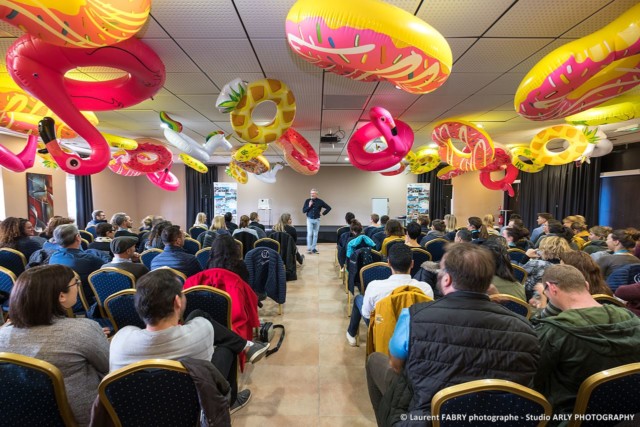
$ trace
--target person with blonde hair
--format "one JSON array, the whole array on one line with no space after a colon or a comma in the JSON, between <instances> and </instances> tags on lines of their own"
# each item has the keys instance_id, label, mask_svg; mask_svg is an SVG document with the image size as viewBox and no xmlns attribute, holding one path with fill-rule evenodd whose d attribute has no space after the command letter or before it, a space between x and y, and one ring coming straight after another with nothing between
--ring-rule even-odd
<instances>
[{"instance_id":1,"label":"person with blonde hair","mask_svg":"<svg viewBox=\"0 0 640 427\"><path fill-rule=\"evenodd\" d=\"M200 243L202 248L211 247L214 240L221 235L230 235L229 231L227 230L224 216L218 215L213 218L210 229L205 232L198 235L197 239Z\"/></svg>"},{"instance_id":2,"label":"person with blonde hair","mask_svg":"<svg viewBox=\"0 0 640 427\"><path fill-rule=\"evenodd\" d=\"M566 239L556 236L550 236L542 240L539 249L531 249L526 252L530 259L523 267L527 271L528 275L525 284L525 288L527 300L531 299L534 291L534 287L540 280L545 270L552 265L560 263L560 257L566 252L572 251Z\"/></svg>"},{"instance_id":3,"label":"person with blonde hair","mask_svg":"<svg viewBox=\"0 0 640 427\"><path fill-rule=\"evenodd\" d=\"M193 227L207 228L207 217L205 213L203 212L199 212L196 217L196 219L193 225Z\"/></svg>"},{"instance_id":4,"label":"person with blonde hair","mask_svg":"<svg viewBox=\"0 0 640 427\"><path fill-rule=\"evenodd\" d=\"M292 218L290 213L282 213L279 220L273 227L273 232L285 232L291 236L294 242L296 242L296 259L298 263L302 265L305 259L304 255L300 254L297 249L297 230L292 225Z\"/></svg>"},{"instance_id":5,"label":"person with blonde hair","mask_svg":"<svg viewBox=\"0 0 640 427\"><path fill-rule=\"evenodd\" d=\"M485 226L489 235L490 234L498 235L500 234L498 230L496 229L495 224L495 218L493 214L487 214L482 218L482 222Z\"/></svg>"}]
</instances>

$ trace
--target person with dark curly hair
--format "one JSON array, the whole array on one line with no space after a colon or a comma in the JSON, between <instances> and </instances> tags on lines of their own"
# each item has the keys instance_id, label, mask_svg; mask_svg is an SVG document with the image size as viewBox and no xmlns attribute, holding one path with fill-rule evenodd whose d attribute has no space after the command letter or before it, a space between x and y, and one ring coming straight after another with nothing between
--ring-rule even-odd
<instances>
[{"instance_id":1,"label":"person with dark curly hair","mask_svg":"<svg viewBox=\"0 0 640 427\"><path fill-rule=\"evenodd\" d=\"M22 253L25 257L27 261L32 253L42 248L42 245L35 240L31 239L34 234L33 226L27 219L12 217L8 217L0 223L0 248L7 248L14 249Z\"/></svg>"}]
</instances>

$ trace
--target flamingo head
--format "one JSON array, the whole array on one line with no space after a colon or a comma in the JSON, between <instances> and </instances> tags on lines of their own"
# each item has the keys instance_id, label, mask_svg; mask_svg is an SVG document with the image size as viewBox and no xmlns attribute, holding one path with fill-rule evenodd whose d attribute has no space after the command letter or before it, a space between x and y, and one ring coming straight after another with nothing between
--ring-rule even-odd
<instances>
[{"instance_id":1,"label":"flamingo head","mask_svg":"<svg viewBox=\"0 0 640 427\"><path fill-rule=\"evenodd\" d=\"M392 135L397 137L397 130L395 122L389 111L381 107L374 107L370 110L370 114L371 122L382 132L380 133L386 134L385 129L390 129Z\"/></svg>"}]
</instances>

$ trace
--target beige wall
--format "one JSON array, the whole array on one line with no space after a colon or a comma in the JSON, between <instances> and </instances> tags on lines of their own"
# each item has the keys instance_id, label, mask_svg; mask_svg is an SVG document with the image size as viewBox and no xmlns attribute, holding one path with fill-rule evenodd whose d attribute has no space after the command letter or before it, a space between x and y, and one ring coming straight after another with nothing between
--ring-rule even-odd
<instances>
[{"instance_id":1,"label":"beige wall","mask_svg":"<svg viewBox=\"0 0 640 427\"><path fill-rule=\"evenodd\" d=\"M453 179L453 204L452 213L457 216L458 226L466 226L468 217L475 216L482 218L485 214L492 213L497 221L498 215L498 208L503 205L504 192L490 190L481 185L479 178L479 172L468 172ZM494 179L498 179L497 175Z\"/></svg>"}]
</instances>

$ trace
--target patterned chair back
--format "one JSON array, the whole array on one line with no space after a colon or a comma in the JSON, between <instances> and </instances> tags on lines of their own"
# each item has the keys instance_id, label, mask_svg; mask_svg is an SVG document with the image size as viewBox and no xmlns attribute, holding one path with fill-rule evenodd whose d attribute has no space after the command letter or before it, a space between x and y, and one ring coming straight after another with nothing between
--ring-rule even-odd
<instances>
[{"instance_id":1,"label":"patterned chair back","mask_svg":"<svg viewBox=\"0 0 640 427\"><path fill-rule=\"evenodd\" d=\"M258 240L257 237L250 233L245 231L241 231L233 235L234 239L235 239L241 242L243 246L242 258L244 258L249 250L253 249L254 243Z\"/></svg>"},{"instance_id":2,"label":"patterned chair back","mask_svg":"<svg viewBox=\"0 0 640 427\"><path fill-rule=\"evenodd\" d=\"M23 272L24 272L27 260L24 255L20 252L14 249L8 248L0 248L0 266L10 270L17 277Z\"/></svg>"},{"instance_id":3,"label":"patterned chair back","mask_svg":"<svg viewBox=\"0 0 640 427\"><path fill-rule=\"evenodd\" d=\"M593 374L583 381L578 391L575 406L573 411L574 419L569 423L570 427L612 426L617 424L621 421L585 420L577 420L575 415L592 414L640 414L640 400L638 396L640 392L640 363L633 363L609 369Z\"/></svg>"},{"instance_id":4,"label":"patterned chair back","mask_svg":"<svg viewBox=\"0 0 640 427\"><path fill-rule=\"evenodd\" d=\"M409 274L413 277L416 273L417 274L420 269L423 262L428 261L432 261L432 257L430 253L426 250L422 248L413 247L411 248L413 259L413 266Z\"/></svg>"},{"instance_id":5,"label":"patterned chair back","mask_svg":"<svg viewBox=\"0 0 640 427\"><path fill-rule=\"evenodd\" d=\"M135 288L135 276L131 273L121 269L110 267L102 268L90 274L88 280L97 302L101 310L103 310L104 301L110 296L122 290Z\"/></svg>"},{"instance_id":6,"label":"patterned chair back","mask_svg":"<svg viewBox=\"0 0 640 427\"><path fill-rule=\"evenodd\" d=\"M431 254L432 261L437 262L441 260L445 252L445 247L449 242L448 240L441 238L437 238L430 241L425 245L425 249Z\"/></svg>"},{"instance_id":7,"label":"patterned chair back","mask_svg":"<svg viewBox=\"0 0 640 427\"><path fill-rule=\"evenodd\" d=\"M202 233L206 231L207 231L207 229L203 227L192 227L188 230L188 234L194 239L198 239L196 238Z\"/></svg>"},{"instance_id":8,"label":"patterned chair back","mask_svg":"<svg viewBox=\"0 0 640 427\"><path fill-rule=\"evenodd\" d=\"M198 251L195 255L199 263L203 270L207 269L207 266L210 255L211 249L209 246Z\"/></svg>"},{"instance_id":9,"label":"patterned chair back","mask_svg":"<svg viewBox=\"0 0 640 427\"><path fill-rule=\"evenodd\" d=\"M201 309L210 315L215 320L219 323L231 329L232 324L231 319L231 296L226 292L210 286L195 286L184 290L184 294L187 300L187 307L184 313L184 318L188 317L191 312L197 309Z\"/></svg>"},{"instance_id":10,"label":"patterned chair back","mask_svg":"<svg viewBox=\"0 0 640 427\"><path fill-rule=\"evenodd\" d=\"M158 255L164 251L161 249L153 248L144 251L140 255L141 262L150 270L151 268L151 263L154 258Z\"/></svg>"},{"instance_id":11,"label":"patterned chair back","mask_svg":"<svg viewBox=\"0 0 640 427\"><path fill-rule=\"evenodd\" d=\"M79 230L79 233L82 239L86 240L88 243L92 243L94 240L94 235L90 232L86 230Z\"/></svg>"},{"instance_id":12,"label":"patterned chair back","mask_svg":"<svg viewBox=\"0 0 640 427\"><path fill-rule=\"evenodd\" d=\"M527 271L522 267L513 263L511 263L512 269L513 267L513 272L515 277L520 283L524 285L527 279L528 275Z\"/></svg>"},{"instance_id":13,"label":"patterned chair back","mask_svg":"<svg viewBox=\"0 0 640 427\"><path fill-rule=\"evenodd\" d=\"M274 250L279 253L280 253L280 243L277 241L273 239L269 238L261 238L263 239L258 239L254 244L253 248L264 247L266 247Z\"/></svg>"},{"instance_id":14,"label":"patterned chair back","mask_svg":"<svg viewBox=\"0 0 640 427\"><path fill-rule=\"evenodd\" d=\"M386 253L388 257L388 255L391 248L393 246L397 244L404 244L404 239L402 238L397 238L399 239L389 240L385 246L386 248Z\"/></svg>"},{"instance_id":15,"label":"patterned chair back","mask_svg":"<svg viewBox=\"0 0 640 427\"><path fill-rule=\"evenodd\" d=\"M2 301L2 311L6 313L9 309L9 297L13 287L15 285L16 277L11 270L0 266L0 301ZM0 312L0 317L2 314Z\"/></svg>"},{"instance_id":16,"label":"patterned chair back","mask_svg":"<svg viewBox=\"0 0 640 427\"><path fill-rule=\"evenodd\" d=\"M195 385L188 372L180 362L165 360L153 359L135 363L110 373L101 382L98 391L100 400L111 417L115 425L128 426L152 426L193 427L198 425L201 410Z\"/></svg>"},{"instance_id":17,"label":"patterned chair back","mask_svg":"<svg viewBox=\"0 0 640 427\"><path fill-rule=\"evenodd\" d=\"M366 290L366 288L371 281L376 280L384 280L388 278L392 275L391 269L387 263L381 262L374 262L376 263L369 264L363 267L360 271L360 281L362 288L362 295Z\"/></svg>"},{"instance_id":18,"label":"patterned chair back","mask_svg":"<svg viewBox=\"0 0 640 427\"><path fill-rule=\"evenodd\" d=\"M75 426L76 423L68 402L62 374L58 368L47 362L30 357L11 353L0 352L0 403L2 424L8 426Z\"/></svg>"},{"instance_id":19,"label":"patterned chair back","mask_svg":"<svg viewBox=\"0 0 640 427\"><path fill-rule=\"evenodd\" d=\"M552 406L540 393L526 387L510 381L494 379L485 379L460 384L443 389L436 393L431 402L431 414L438 416L433 422L434 427L460 426L462 422L448 419L455 419L452 414L486 416L490 420L492 416L503 416L506 420L515 419L511 422L502 422L500 425L518 427L546 426L546 421L539 421L551 416ZM492 426L496 424L487 420L475 422L473 426ZM447 413L451 418L444 417Z\"/></svg>"},{"instance_id":20,"label":"patterned chair back","mask_svg":"<svg viewBox=\"0 0 640 427\"><path fill-rule=\"evenodd\" d=\"M518 248L512 248L508 250L508 254L512 263L517 263L521 265L525 265L529 258L526 254L526 252Z\"/></svg>"},{"instance_id":21,"label":"patterned chair back","mask_svg":"<svg viewBox=\"0 0 640 427\"><path fill-rule=\"evenodd\" d=\"M490 296L490 300L500 304L509 310L526 318L529 319L531 315L531 308L528 303L517 298L511 295L505 294L494 294Z\"/></svg>"},{"instance_id":22,"label":"patterned chair back","mask_svg":"<svg viewBox=\"0 0 640 427\"><path fill-rule=\"evenodd\" d=\"M200 242L192 238L185 238L184 241L183 249L188 253L195 255L201 248Z\"/></svg>"},{"instance_id":23,"label":"patterned chair back","mask_svg":"<svg viewBox=\"0 0 640 427\"><path fill-rule=\"evenodd\" d=\"M132 325L141 328L145 328L146 326L137 313L134 302L135 289L126 289L109 296L104 302L104 308L107 316L116 332L126 326Z\"/></svg>"},{"instance_id":24,"label":"patterned chair back","mask_svg":"<svg viewBox=\"0 0 640 427\"><path fill-rule=\"evenodd\" d=\"M163 269L169 270L170 271L176 275L183 285L186 281L187 280L187 276L183 273L182 272L170 267L166 266L161 266L163 267L156 268L156 270Z\"/></svg>"}]
</instances>

